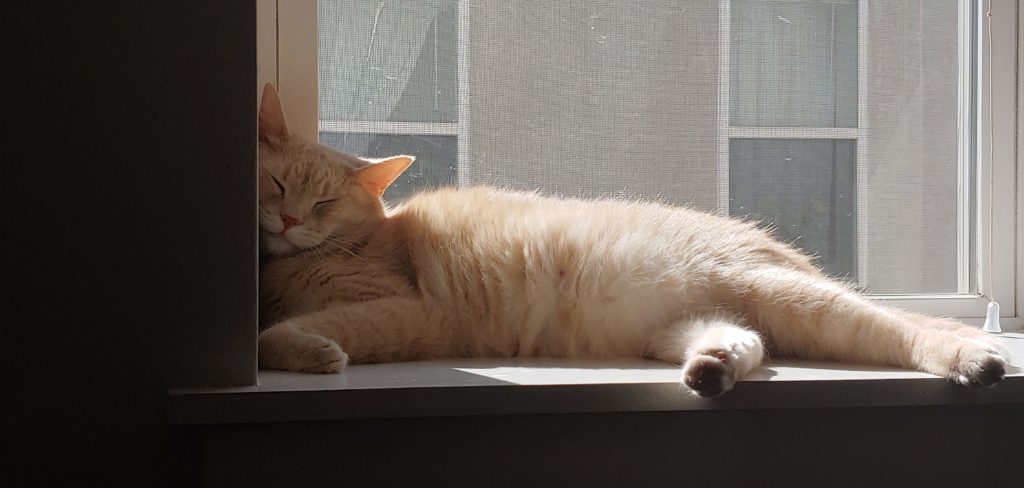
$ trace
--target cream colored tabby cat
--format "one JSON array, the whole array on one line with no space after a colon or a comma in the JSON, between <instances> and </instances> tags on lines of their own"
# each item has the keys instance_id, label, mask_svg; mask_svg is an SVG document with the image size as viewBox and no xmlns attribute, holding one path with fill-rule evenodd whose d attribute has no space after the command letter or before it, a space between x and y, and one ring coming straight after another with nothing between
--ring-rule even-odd
<instances>
[{"instance_id":1,"label":"cream colored tabby cat","mask_svg":"<svg viewBox=\"0 0 1024 488\"><path fill-rule=\"evenodd\" d=\"M276 92L267 84L259 115L260 160L259 200L262 246L270 255L261 273L261 320L270 326L259 335L259 365L264 368L323 373L339 373L347 364L474 356L548 356L572 358L652 358L682 365L682 382L702 397L722 393L762 361L766 349L779 356L890 365L923 370L963 384L990 385L1003 378L1007 357L998 339L959 323L883 307L826 278L804 255L745 222L653 203L545 198L534 194L485 188L449 189L417 194L389 213L379 200L386 187L413 162L407 155L372 163L303 140L289 133Z\"/></svg>"}]
</instances>

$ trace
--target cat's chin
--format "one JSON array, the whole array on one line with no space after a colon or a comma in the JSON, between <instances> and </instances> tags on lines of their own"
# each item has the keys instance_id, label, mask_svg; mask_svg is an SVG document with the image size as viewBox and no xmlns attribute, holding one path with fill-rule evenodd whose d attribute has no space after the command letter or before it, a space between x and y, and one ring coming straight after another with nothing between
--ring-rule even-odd
<instances>
[{"instance_id":1,"label":"cat's chin","mask_svg":"<svg viewBox=\"0 0 1024 488\"><path fill-rule=\"evenodd\" d=\"M263 235L263 245L264 251L272 255L283 256L293 254L299 250L299 247L290 242L285 238L273 235Z\"/></svg>"}]
</instances>

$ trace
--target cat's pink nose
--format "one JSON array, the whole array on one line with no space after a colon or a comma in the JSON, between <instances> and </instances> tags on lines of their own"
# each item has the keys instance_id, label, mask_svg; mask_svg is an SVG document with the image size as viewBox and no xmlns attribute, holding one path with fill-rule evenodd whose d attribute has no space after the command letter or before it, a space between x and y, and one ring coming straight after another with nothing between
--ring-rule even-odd
<instances>
[{"instance_id":1,"label":"cat's pink nose","mask_svg":"<svg viewBox=\"0 0 1024 488\"><path fill-rule=\"evenodd\" d=\"M302 224L302 221L283 213L280 215L283 225L282 233L286 231L292 227Z\"/></svg>"}]
</instances>

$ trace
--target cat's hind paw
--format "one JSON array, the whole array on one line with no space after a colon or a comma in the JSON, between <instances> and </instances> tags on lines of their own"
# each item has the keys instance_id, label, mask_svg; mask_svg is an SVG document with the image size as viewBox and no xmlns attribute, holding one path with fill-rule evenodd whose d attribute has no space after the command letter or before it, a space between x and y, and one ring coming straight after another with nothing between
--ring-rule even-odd
<instances>
[{"instance_id":1,"label":"cat's hind paw","mask_svg":"<svg viewBox=\"0 0 1024 488\"><path fill-rule=\"evenodd\" d=\"M1006 373L1007 359L996 349L987 343L983 346L971 344L962 348L955 364L951 372L950 378L957 383L970 386L990 386L1002 380Z\"/></svg>"},{"instance_id":2,"label":"cat's hind paw","mask_svg":"<svg viewBox=\"0 0 1024 488\"><path fill-rule=\"evenodd\" d=\"M955 330L954 333L962 337L982 342L985 345L995 350L997 354L1007 359L1010 355L1007 346L999 336L982 330L976 327L968 326L964 326Z\"/></svg>"},{"instance_id":3,"label":"cat's hind paw","mask_svg":"<svg viewBox=\"0 0 1024 488\"><path fill-rule=\"evenodd\" d=\"M729 390L734 386L737 376L736 368L732 365L728 353L723 350L700 352L687 359L683 366L682 383L700 397L711 397L719 395Z\"/></svg>"}]
</instances>

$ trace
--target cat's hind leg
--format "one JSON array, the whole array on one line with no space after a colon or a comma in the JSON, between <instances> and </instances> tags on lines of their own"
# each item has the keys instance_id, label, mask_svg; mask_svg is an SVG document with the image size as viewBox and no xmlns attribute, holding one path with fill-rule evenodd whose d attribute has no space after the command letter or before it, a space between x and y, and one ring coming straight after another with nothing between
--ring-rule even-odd
<instances>
[{"instance_id":1,"label":"cat's hind leg","mask_svg":"<svg viewBox=\"0 0 1024 488\"><path fill-rule=\"evenodd\" d=\"M948 320L919 315L878 305L838 283L789 269L768 267L748 271L745 280L745 287L740 294L744 303L739 309L747 309L747 321L764 333L774 352L787 356L810 359L885 365L916 369L945 377L957 383L969 385L990 385L1003 379L1007 362L1006 351L998 339L960 327Z\"/></svg>"},{"instance_id":2,"label":"cat's hind leg","mask_svg":"<svg viewBox=\"0 0 1024 488\"><path fill-rule=\"evenodd\" d=\"M762 363L764 352L762 338L755 332L741 326L729 317L711 315L694 317L675 324L652 342L652 355L656 358L667 362L682 363L682 383L699 396L709 397L718 395L732 389L737 380Z\"/></svg>"},{"instance_id":3,"label":"cat's hind leg","mask_svg":"<svg viewBox=\"0 0 1024 488\"><path fill-rule=\"evenodd\" d=\"M905 319L921 327L938 329L948 331L962 337L982 341L996 350L999 354L1005 358L1011 357L1005 345L998 336L984 331L979 328L962 323L950 318L929 316L900 311Z\"/></svg>"}]
</instances>

